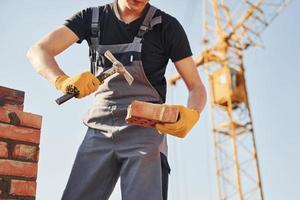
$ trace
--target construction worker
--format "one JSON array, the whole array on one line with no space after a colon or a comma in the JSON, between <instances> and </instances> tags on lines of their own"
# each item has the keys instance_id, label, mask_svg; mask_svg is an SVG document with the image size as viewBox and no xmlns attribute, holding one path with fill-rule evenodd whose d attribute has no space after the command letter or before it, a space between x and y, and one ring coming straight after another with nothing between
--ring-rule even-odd
<instances>
[{"instance_id":1,"label":"construction worker","mask_svg":"<svg viewBox=\"0 0 300 200\"><path fill-rule=\"evenodd\" d=\"M173 17L149 4L149 0L119 0L107 5L85 9L68 19L64 24L48 34L31 47L27 54L29 60L36 71L52 83L59 90L66 93L70 86L78 90L77 98L81 98L95 92L93 104L84 118L84 123L88 128L85 138L80 146L66 187L62 199L67 200L105 200L109 198L119 177L121 177L122 200L167 200L168 175L170 171L166 156L167 152L166 135L161 133L187 134L198 120L201 112L206 102L206 95L204 87L197 72L187 37L180 23ZM148 128L126 124L125 119L128 105L134 100L138 100L156 103L164 103L166 95L166 83L164 74L169 58L173 61L178 71L184 80L189 92L187 107L178 105L180 116L178 122L171 124L159 124L154 128ZM84 40L88 41L92 62L98 63L92 72L84 72L75 76L67 76L58 65L54 57L62 52L74 43L80 43ZM107 69L112 65L104 58L103 53L109 49L127 69L134 78L134 83L130 87L122 76L114 76L101 83L94 75L99 71Z\"/></svg>"}]
</instances>

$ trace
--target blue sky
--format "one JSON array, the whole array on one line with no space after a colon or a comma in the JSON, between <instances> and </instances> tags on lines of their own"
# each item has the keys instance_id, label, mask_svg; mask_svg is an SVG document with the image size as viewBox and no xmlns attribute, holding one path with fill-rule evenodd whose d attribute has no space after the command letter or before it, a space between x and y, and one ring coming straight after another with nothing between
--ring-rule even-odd
<instances>
[{"instance_id":1,"label":"blue sky","mask_svg":"<svg viewBox=\"0 0 300 200\"><path fill-rule=\"evenodd\" d=\"M57 106L53 100L61 95L55 88L42 78L32 69L25 56L28 49L32 44L45 34L61 24L74 13L86 7L104 4L110 1L75 0L53 1L15 0L1 0L0 5L0 54L1 62L0 85L25 91L25 111L42 115L43 119L38 177L37 199L47 200L60 199L68 177L78 147L85 133L86 129L81 122L81 118L91 103L91 97L82 100L73 100L61 106ZM299 199L300 175L300 158L298 154L300 150L299 117L300 81L299 77L300 71L300 29L297 21L300 17L300 1L293 1L289 7L277 18L263 34L265 49L251 49L245 54L246 77L249 96L253 117L265 199L276 200L284 199L295 200ZM169 138L169 156L172 169L169 194L171 200L181 200L216 199L216 189L211 136L208 115L206 107L199 123L185 140ZM151 0L152 4L176 17L182 24L186 31L195 56L201 51L202 15L201 11L202 1ZM88 51L86 43L79 45L74 45L57 58L59 65L71 76L89 68ZM167 102L172 103L185 103L187 99L187 93L182 81L174 88L169 88ZM120 200L120 191L118 186L110 200ZM166 75L173 74L176 70L170 61ZM201 77L206 81L205 75L201 72Z\"/></svg>"}]
</instances>

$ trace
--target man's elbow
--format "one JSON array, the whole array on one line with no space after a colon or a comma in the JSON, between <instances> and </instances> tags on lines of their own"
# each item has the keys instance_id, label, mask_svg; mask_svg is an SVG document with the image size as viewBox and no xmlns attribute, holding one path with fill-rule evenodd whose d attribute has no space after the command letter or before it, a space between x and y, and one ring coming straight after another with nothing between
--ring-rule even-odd
<instances>
[{"instance_id":1,"label":"man's elbow","mask_svg":"<svg viewBox=\"0 0 300 200\"><path fill-rule=\"evenodd\" d=\"M26 57L28 61L32 64L34 62L34 58L37 56L37 52L38 52L40 48L39 46L35 44L36 45L34 45L28 49L27 54L26 52Z\"/></svg>"},{"instance_id":2,"label":"man's elbow","mask_svg":"<svg viewBox=\"0 0 300 200\"><path fill-rule=\"evenodd\" d=\"M26 54L26 57L29 62L35 70L36 72L40 73L43 69L44 68L41 64L41 60L47 55L49 55L49 54L43 45L37 43L28 49L28 50Z\"/></svg>"},{"instance_id":3,"label":"man's elbow","mask_svg":"<svg viewBox=\"0 0 300 200\"><path fill-rule=\"evenodd\" d=\"M35 44L31 47L30 47L26 54L26 57L30 63L32 63L34 59L39 53L40 52L42 51L42 46L38 44Z\"/></svg>"},{"instance_id":4,"label":"man's elbow","mask_svg":"<svg viewBox=\"0 0 300 200\"><path fill-rule=\"evenodd\" d=\"M35 47L31 46L33 47L30 47L26 54L26 56L27 60L31 63L32 60L34 56L32 55L34 55L33 50L34 52L33 48Z\"/></svg>"}]
</instances>

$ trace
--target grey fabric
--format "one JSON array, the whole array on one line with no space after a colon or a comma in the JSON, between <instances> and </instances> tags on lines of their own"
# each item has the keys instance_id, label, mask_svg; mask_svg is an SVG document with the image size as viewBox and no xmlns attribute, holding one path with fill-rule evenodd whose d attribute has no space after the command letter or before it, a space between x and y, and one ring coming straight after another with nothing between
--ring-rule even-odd
<instances>
[{"instance_id":1,"label":"grey fabric","mask_svg":"<svg viewBox=\"0 0 300 200\"><path fill-rule=\"evenodd\" d=\"M158 135L153 129L147 128L147 129L131 126L115 132L114 137L110 138L103 135L101 130L98 130L89 128L77 154L75 162L66 188L63 195L62 200L107 200L112 192L119 176L121 176L121 180L122 200L163 200L162 189L162 170L160 153L157 148L159 140L151 140ZM122 126L123 120L114 120L113 122ZM144 129L138 132L137 129ZM161 134L159 137L163 137Z\"/></svg>"},{"instance_id":2,"label":"grey fabric","mask_svg":"<svg viewBox=\"0 0 300 200\"><path fill-rule=\"evenodd\" d=\"M97 7L93 7L92 10L92 28L94 28L93 25L94 25L98 26L99 18L99 8Z\"/></svg>"},{"instance_id":3,"label":"grey fabric","mask_svg":"<svg viewBox=\"0 0 300 200\"><path fill-rule=\"evenodd\" d=\"M92 34L91 41L91 46L94 47L99 44L100 35L99 24L99 8L97 7L93 7L92 10L92 17L91 30Z\"/></svg>"},{"instance_id":4,"label":"grey fabric","mask_svg":"<svg viewBox=\"0 0 300 200\"><path fill-rule=\"evenodd\" d=\"M156 25L162 22L161 17L161 16L156 17L153 19L154 16L157 9L151 5L146 16L137 34L134 39L134 43L141 43L143 41L144 35Z\"/></svg>"},{"instance_id":5,"label":"grey fabric","mask_svg":"<svg viewBox=\"0 0 300 200\"><path fill-rule=\"evenodd\" d=\"M144 35L147 31L152 29L155 25L162 23L162 19L161 16L157 16L159 17L156 17L150 20L150 24L149 24L146 26L143 25L140 29L138 34L134 39L134 43L141 43L143 39Z\"/></svg>"},{"instance_id":6,"label":"grey fabric","mask_svg":"<svg viewBox=\"0 0 300 200\"><path fill-rule=\"evenodd\" d=\"M99 41L98 37L91 37L91 46L95 47L98 45L95 45L99 43Z\"/></svg>"},{"instance_id":7,"label":"grey fabric","mask_svg":"<svg viewBox=\"0 0 300 200\"><path fill-rule=\"evenodd\" d=\"M124 44L112 45L98 45L97 47L97 51L102 54L106 51L109 50L114 54L120 53L131 52L129 51L141 52L142 44L137 42L133 42L135 43Z\"/></svg>"},{"instance_id":8,"label":"grey fabric","mask_svg":"<svg viewBox=\"0 0 300 200\"><path fill-rule=\"evenodd\" d=\"M136 37L134 37L134 43L141 43L142 42L142 38Z\"/></svg>"},{"instance_id":9,"label":"grey fabric","mask_svg":"<svg viewBox=\"0 0 300 200\"><path fill-rule=\"evenodd\" d=\"M158 8L153 7L155 6L150 6L149 10L146 16L145 17L145 18L142 24L141 28L145 27L143 26L149 27L151 21L154 16L157 9Z\"/></svg>"},{"instance_id":10,"label":"grey fabric","mask_svg":"<svg viewBox=\"0 0 300 200\"><path fill-rule=\"evenodd\" d=\"M99 44L100 39L100 35L99 16L99 7L92 7L92 14L91 33L91 43L89 51L91 64L91 72L95 75L97 76L100 70L99 71L97 64L98 66L99 55L96 50L96 48Z\"/></svg>"},{"instance_id":11,"label":"grey fabric","mask_svg":"<svg viewBox=\"0 0 300 200\"><path fill-rule=\"evenodd\" d=\"M140 27L136 37L141 38L143 38L146 32L147 34L148 30L152 27L150 27L150 23L155 14L155 13L157 9L155 7L151 6L150 7L147 13L141 26ZM136 42L136 39L135 40Z\"/></svg>"},{"instance_id":12,"label":"grey fabric","mask_svg":"<svg viewBox=\"0 0 300 200\"><path fill-rule=\"evenodd\" d=\"M162 17L160 16L153 18L150 23L150 26L151 30L155 25L162 23Z\"/></svg>"},{"instance_id":13,"label":"grey fabric","mask_svg":"<svg viewBox=\"0 0 300 200\"><path fill-rule=\"evenodd\" d=\"M121 177L121 182L122 200L164 200L166 187L162 188L162 183L168 181L162 173L162 166L161 153L167 155L167 146L165 134L159 134L157 130L153 128L148 128L127 124L125 120L127 109L133 100L138 100L151 102L162 103L161 97L146 77L141 60L135 60L125 65L128 72L135 78L133 83L130 87L123 76L116 74L106 79L96 92L92 106L84 117L83 121L89 128L77 154L69 180L62 199L65 200L104 200L108 199L115 186L118 177ZM142 43L133 40L133 43L112 45L99 45L95 48L99 54L103 54L106 50L110 50L113 54L117 54L130 57L130 52L141 55Z\"/></svg>"},{"instance_id":14,"label":"grey fabric","mask_svg":"<svg viewBox=\"0 0 300 200\"><path fill-rule=\"evenodd\" d=\"M126 66L128 72L134 77L134 81L132 85L128 85L128 84L123 76L118 74L113 75L107 78L102 85L101 84L96 92L92 107L85 118L84 122L90 127L95 128L100 128L101 124L101 118L103 115L102 111L98 108L114 105L118 105L126 107L131 104L132 100L136 100L154 102L158 103L162 101L158 93L150 83L147 79L143 69L141 61L133 61L130 65Z\"/></svg>"}]
</instances>

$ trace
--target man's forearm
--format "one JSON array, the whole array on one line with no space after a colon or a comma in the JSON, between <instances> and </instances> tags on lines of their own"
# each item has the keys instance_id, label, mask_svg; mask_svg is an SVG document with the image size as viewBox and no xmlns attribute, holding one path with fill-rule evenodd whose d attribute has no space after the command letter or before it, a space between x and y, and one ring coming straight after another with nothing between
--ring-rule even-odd
<instances>
[{"instance_id":1,"label":"man's forearm","mask_svg":"<svg viewBox=\"0 0 300 200\"><path fill-rule=\"evenodd\" d=\"M189 93L188 103L188 107L196 110L200 112L200 114L203 110L205 106L207 98L205 87L201 84L201 86L196 87L190 90Z\"/></svg>"},{"instance_id":2,"label":"man's forearm","mask_svg":"<svg viewBox=\"0 0 300 200\"><path fill-rule=\"evenodd\" d=\"M64 75L64 73L59 67L53 55L52 55L40 46L38 45L33 45L35 46L31 47L27 53L27 57L29 61L35 70L42 76L49 81L54 84L58 76L63 75Z\"/></svg>"},{"instance_id":3,"label":"man's forearm","mask_svg":"<svg viewBox=\"0 0 300 200\"><path fill-rule=\"evenodd\" d=\"M79 40L76 34L71 31L70 29L65 26L61 26L49 33L42 38L34 45L30 48L27 54L27 58L32 65L35 70L46 79L52 83L56 83L55 82L58 76L64 75L64 73L59 67L54 57L62 52L77 41Z\"/></svg>"}]
</instances>

